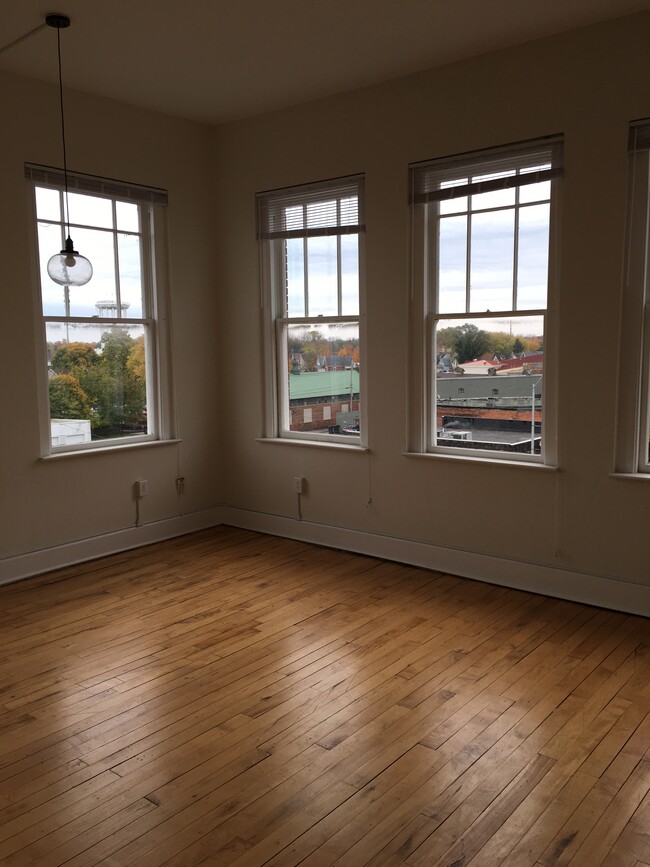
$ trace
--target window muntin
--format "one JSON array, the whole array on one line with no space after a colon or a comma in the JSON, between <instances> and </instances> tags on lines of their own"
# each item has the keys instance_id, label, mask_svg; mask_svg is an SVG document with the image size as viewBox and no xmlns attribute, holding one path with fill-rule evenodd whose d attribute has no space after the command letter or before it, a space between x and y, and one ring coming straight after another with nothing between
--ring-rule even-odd
<instances>
[{"instance_id":1,"label":"window muntin","mask_svg":"<svg viewBox=\"0 0 650 867\"><path fill-rule=\"evenodd\" d=\"M561 142L549 141L411 166L411 202L414 208L415 252L428 267L414 270L423 280L422 306L425 312L426 347L421 354L425 370L423 385L426 394L422 448L434 452L472 451L476 456L553 461L542 437L543 405L549 403L550 389L544 387L544 353L549 325L550 260L555 178L560 174Z\"/></svg>"},{"instance_id":2,"label":"window muntin","mask_svg":"<svg viewBox=\"0 0 650 867\"><path fill-rule=\"evenodd\" d=\"M161 408L160 343L156 319L162 301L154 298L154 254L152 242L155 204L147 199L147 191L136 187L136 201L84 191L69 192L71 234L77 248L93 262L92 281L81 287L59 286L51 281L45 268L51 254L64 246L65 234L62 186L57 183L56 173L26 167L26 174L33 184L38 255L42 331L45 347L44 398L47 402L47 429L42 436L44 453L92 448L157 439L169 435L169 426L163 418ZM81 186L86 179L94 188L103 182L80 177Z\"/></svg>"},{"instance_id":3,"label":"window muntin","mask_svg":"<svg viewBox=\"0 0 650 867\"><path fill-rule=\"evenodd\" d=\"M363 178L355 177L258 195L258 235L264 247L264 281L267 287L266 309L274 326L268 330L267 375L269 390L275 397L267 422L267 435L272 436L313 439L328 442L361 442L364 436L361 363L362 339L360 249L362 231Z\"/></svg>"}]
</instances>

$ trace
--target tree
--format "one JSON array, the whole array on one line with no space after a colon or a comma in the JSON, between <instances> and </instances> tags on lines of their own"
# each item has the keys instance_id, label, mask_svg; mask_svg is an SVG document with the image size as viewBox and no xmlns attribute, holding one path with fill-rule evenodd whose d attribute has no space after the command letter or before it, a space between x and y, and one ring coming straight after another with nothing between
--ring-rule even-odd
<instances>
[{"instance_id":1,"label":"tree","mask_svg":"<svg viewBox=\"0 0 650 867\"><path fill-rule=\"evenodd\" d=\"M69 374L61 374L52 378L49 383L50 417L55 418L78 419L91 419L92 413L90 402L86 394L75 377Z\"/></svg>"},{"instance_id":2,"label":"tree","mask_svg":"<svg viewBox=\"0 0 650 867\"><path fill-rule=\"evenodd\" d=\"M456 357L458 364L478 358L489 349L489 335L472 323L465 323L461 326L442 328L437 333L437 344L439 353L447 353L451 356Z\"/></svg>"},{"instance_id":3,"label":"tree","mask_svg":"<svg viewBox=\"0 0 650 867\"><path fill-rule=\"evenodd\" d=\"M489 347L489 352L494 356L509 357L513 350L514 340L513 336L506 332L487 332Z\"/></svg>"},{"instance_id":4,"label":"tree","mask_svg":"<svg viewBox=\"0 0 650 867\"><path fill-rule=\"evenodd\" d=\"M133 377L137 380L142 381L146 381L146 360L145 355L144 334L134 340L127 361L127 368Z\"/></svg>"},{"instance_id":5,"label":"tree","mask_svg":"<svg viewBox=\"0 0 650 867\"><path fill-rule=\"evenodd\" d=\"M98 365L99 357L93 344L81 342L60 343L52 352L51 365L56 374L69 374L79 379L79 374L92 369Z\"/></svg>"},{"instance_id":6,"label":"tree","mask_svg":"<svg viewBox=\"0 0 650 867\"><path fill-rule=\"evenodd\" d=\"M518 357L525 351L524 345L519 337L517 337L514 342L513 346L513 350L514 354Z\"/></svg>"}]
</instances>

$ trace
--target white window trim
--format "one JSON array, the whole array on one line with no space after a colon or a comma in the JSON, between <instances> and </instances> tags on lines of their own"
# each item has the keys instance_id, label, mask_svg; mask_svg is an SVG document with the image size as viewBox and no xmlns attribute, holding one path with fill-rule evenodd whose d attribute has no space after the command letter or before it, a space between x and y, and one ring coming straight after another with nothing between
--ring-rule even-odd
<instances>
[{"instance_id":1,"label":"white window trim","mask_svg":"<svg viewBox=\"0 0 650 867\"><path fill-rule=\"evenodd\" d=\"M46 187L60 191L63 177L58 169L27 165L25 169L28 204L30 245L32 253L32 276L35 346L37 366L36 390L39 425L40 459L48 459L69 454L81 455L104 451L114 451L134 446L177 441L173 395L173 378L170 347L171 341L168 300L166 192L68 172L69 188L87 195L96 195L124 201L135 200L142 207L143 281L147 298L146 305L151 315L141 319L129 319L134 325L146 323L149 332L148 341L146 384L147 396L148 419L151 432L144 435L52 447L49 405L49 385L47 373L47 348L46 323L62 318L43 315L40 283L35 186ZM63 317L67 321L88 322L87 318ZM107 318L103 322L110 325L114 320Z\"/></svg>"},{"instance_id":2,"label":"white window trim","mask_svg":"<svg viewBox=\"0 0 650 867\"><path fill-rule=\"evenodd\" d=\"M648 454L647 429L650 410L650 268L650 145L650 120L630 124L630 135L625 249L620 309L619 360L617 391L617 420L613 476L628 477L648 478L650 474L650 460ZM642 140L637 144L637 135Z\"/></svg>"},{"instance_id":3,"label":"white window trim","mask_svg":"<svg viewBox=\"0 0 650 867\"><path fill-rule=\"evenodd\" d=\"M358 234L359 266L359 315L286 317L280 297L279 287L283 286L284 276L283 238L263 239L258 241L260 251L259 255L264 375L262 430L261 441L344 447L356 451L368 450L366 333L365 232L363 228ZM285 373L288 365L285 341L281 339L285 326L292 324L311 323L316 324L345 322L358 323L360 355L359 383L360 395L359 399L360 437L289 430L288 419L282 417L282 413L289 410L288 383Z\"/></svg>"},{"instance_id":4,"label":"white window trim","mask_svg":"<svg viewBox=\"0 0 650 867\"><path fill-rule=\"evenodd\" d=\"M548 283L547 306L541 311L517 311L518 316L544 315L544 371L542 401L544 414L541 456L477 449L468 450L451 446L436 446L432 434L434 411L433 390L435 386L433 359L432 323L439 320L464 318L471 319L512 316L514 311L493 311L482 313L453 314L438 314L435 308L435 255L430 251L431 238L435 230L436 218L427 206L409 207L410 233L410 291L408 317L410 340L408 364L408 418L406 454L461 459L474 463L479 462L510 464L517 463L556 468L559 464L557 407L558 399L558 365L557 326L559 251L561 198L558 180L562 173L557 171L551 179ZM501 147L459 156L457 161L461 167L474 161L480 165L494 156L513 154L513 158L523 150L535 149L535 142ZM547 142L561 143L561 138L553 135ZM536 144L546 144L543 139Z\"/></svg>"}]
</instances>

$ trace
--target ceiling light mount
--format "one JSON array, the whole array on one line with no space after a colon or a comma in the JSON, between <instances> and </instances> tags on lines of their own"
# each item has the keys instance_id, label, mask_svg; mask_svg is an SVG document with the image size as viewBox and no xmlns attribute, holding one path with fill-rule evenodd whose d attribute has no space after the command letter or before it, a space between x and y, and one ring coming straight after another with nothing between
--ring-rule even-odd
<instances>
[{"instance_id":1,"label":"ceiling light mount","mask_svg":"<svg viewBox=\"0 0 650 867\"><path fill-rule=\"evenodd\" d=\"M63 29L69 27L71 22L69 17L65 15L57 13L53 13L45 16L45 22L48 26L59 29Z\"/></svg>"},{"instance_id":2,"label":"ceiling light mount","mask_svg":"<svg viewBox=\"0 0 650 867\"><path fill-rule=\"evenodd\" d=\"M67 236L64 247L61 251L50 258L47 264L47 271L50 278L56 283L65 287L86 285L92 277L93 269L90 261L75 250L70 235L70 218L68 196L68 181L62 75L60 30L70 27L70 17L59 13L52 13L45 16L45 24L57 30L59 96L61 123L65 192L63 221Z\"/></svg>"}]
</instances>

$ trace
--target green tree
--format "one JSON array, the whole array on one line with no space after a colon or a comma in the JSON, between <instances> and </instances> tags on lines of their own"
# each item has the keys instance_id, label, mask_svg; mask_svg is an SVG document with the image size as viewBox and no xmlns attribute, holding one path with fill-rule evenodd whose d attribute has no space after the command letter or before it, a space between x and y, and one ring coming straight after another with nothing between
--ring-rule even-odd
<instances>
[{"instance_id":1,"label":"green tree","mask_svg":"<svg viewBox=\"0 0 650 867\"><path fill-rule=\"evenodd\" d=\"M50 417L55 418L78 419L90 419L92 414L90 402L86 394L75 377L69 374L61 374L52 378L49 383Z\"/></svg>"},{"instance_id":2,"label":"green tree","mask_svg":"<svg viewBox=\"0 0 650 867\"><path fill-rule=\"evenodd\" d=\"M457 360L458 364L478 358L489 350L489 335L472 323L465 323L461 326L442 328L437 333L437 339L438 353L448 353Z\"/></svg>"},{"instance_id":3,"label":"green tree","mask_svg":"<svg viewBox=\"0 0 650 867\"><path fill-rule=\"evenodd\" d=\"M514 342L513 347L513 351L517 357L518 356L521 355L525 350L524 344L518 336Z\"/></svg>"}]
</instances>

